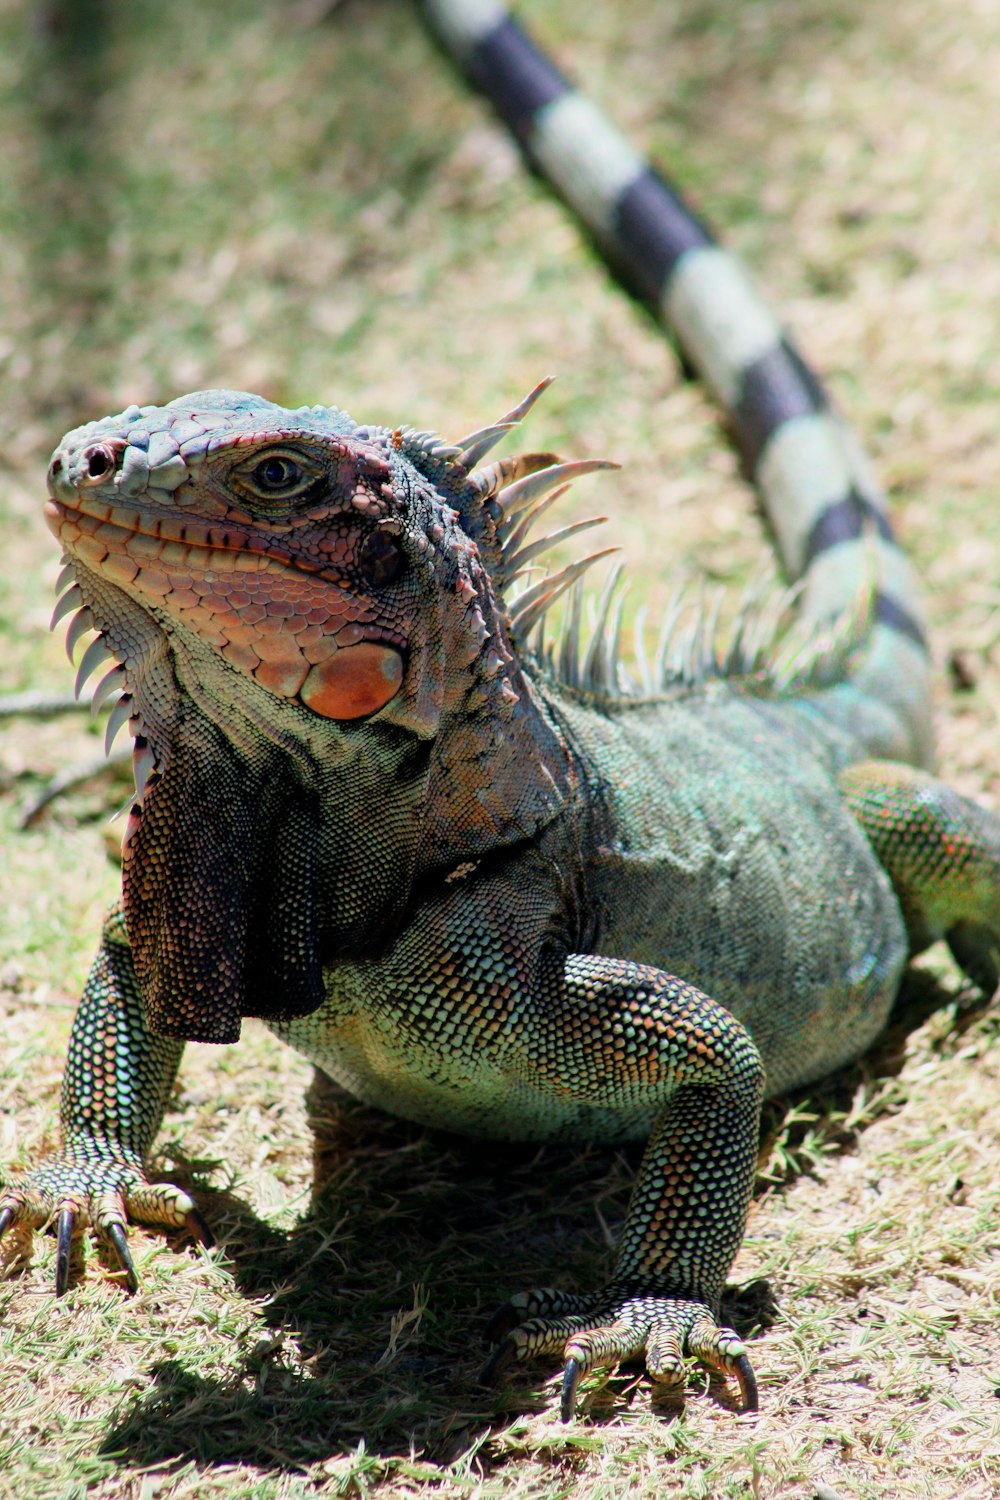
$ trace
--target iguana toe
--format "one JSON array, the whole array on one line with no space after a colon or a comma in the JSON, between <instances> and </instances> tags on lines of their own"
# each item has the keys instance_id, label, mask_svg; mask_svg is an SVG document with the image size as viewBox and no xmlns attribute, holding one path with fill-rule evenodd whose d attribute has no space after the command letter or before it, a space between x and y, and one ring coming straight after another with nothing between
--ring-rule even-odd
<instances>
[{"instance_id":1,"label":"iguana toe","mask_svg":"<svg viewBox=\"0 0 1000 1500\"><path fill-rule=\"evenodd\" d=\"M577 1391L583 1368L578 1360L571 1356L564 1365L560 1396L560 1413L563 1423L570 1422L575 1412Z\"/></svg>"},{"instance_id":2,"label":"iguana toe","mask_svg":"<svg viewBox=\"0 0 1000 1500\"><path fill-rule=\"evenodd\" d=\"M56 1296L62 1296L68 1288L73 1247L74 1231L78 1215L75 1207L65 1206L59 1210L57 1234L56 1281Z\"/></svg>"},{"instance_id":3,"label":"iguana toe","mask_svg":"<svg viewBox=\"0 0 1000 1500\"><path fill-rule=\"evenodd\" d=\"M213 1248L215 1244L214 1236L197 1208L192 1207L185 1216L185 1227L191 1236L196 1239L206 1248Z\"/></svg>"}]
</instances>

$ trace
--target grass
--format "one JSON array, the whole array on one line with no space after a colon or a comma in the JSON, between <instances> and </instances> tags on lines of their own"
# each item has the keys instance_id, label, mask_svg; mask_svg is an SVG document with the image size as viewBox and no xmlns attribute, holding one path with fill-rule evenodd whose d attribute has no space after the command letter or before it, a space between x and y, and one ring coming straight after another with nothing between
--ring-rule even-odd
<instances>
[{"instance_id":1,"label":"grass","mask_svg":"<svg viewBox=\"0 0 1000 1500\"><path fill-rule=\"evenodd\" d=\"M1000 1419L995 1370L1000 1264L996 1015L968 1005L953 974L936 961L913 981L920 1029L896 1028L864 1064L770 1116L771 1147L735 1282L770 1281L779 1312L752 1349L762 1386L762 1415L737 1420L695 1381L683 1411L658 1408L635 1371L589 1381L583 1422L559 1424L550 1370L521 1371L498 1393L475 1387L484 1319L506 1292L531 1283L592 1284L624 1215L635 1155L476 1148L307 1091L309 1070L252 1025L239 1049L191 1048L159 1146L161 1170L196 1188L221 1244L211 1256L135 1231L141 1293L129 1299L95 1260L64 1302L52 1298L53 1242L41 1239L31 1268L0 1285L0 1495L121 1500L254 1496L683 1497L981 1497L1000 1484ZM360 417L463 431L494 415L550 368L562 378L531 422L527 442L626 461L622 474L593 480L583 503L611 511L615 534L654 609L677 570L743 578L762 551L750 504L704 398L681 382L656 333L616 289L400 5L106 5L93 0L38 9L10 0L0 8L0 267L7 296L0 326L3 564L0 574L0 691L67 686L60 644L45 635L56 559L40 517L41 472L59 434L87 417L209 383L258 388L278 400L335 399ZM533 23L634 137L666 161L757 270L867 440L894 495L901 533L925 580L937 657L941 766L962 789L998 803L995 733L1000 629L1000 361L993 315L1000 293L994 202L996 13L989 3L865 6L858 0L682 0L587 7L537 0ZM113 796L101 785L77 792L22 834L17 809L51 771L94 753L95 735L76 720L5 726L0 756L1 1157L27 1163L54 1142L64 1041L102 913L118 882L100 833ZM750 1320L768 1310L758 1292L741 1303Z\"/></svg>"}]
</instances>

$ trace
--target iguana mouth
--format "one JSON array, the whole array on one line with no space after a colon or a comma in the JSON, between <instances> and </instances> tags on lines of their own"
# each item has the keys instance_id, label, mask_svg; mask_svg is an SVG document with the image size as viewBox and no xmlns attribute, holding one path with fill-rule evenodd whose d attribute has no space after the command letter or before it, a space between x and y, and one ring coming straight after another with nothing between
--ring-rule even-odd
<instances>
[{"instance_id":1,"label":"iguana mouth","mask_svg":"<svg viewBox=\"0 0 1000 1500\"><path fill-rule=\"evenodd\" d=\"M71 498L52 496L44 503L44 517L51 531L66 549L79 554L81 539L93 538L107 557L122 553L135 557L137 570L159 561L182 562L180 547L220 554L214 566L232 571L257 571L260 562L240 564L236 559L242 556L268 560L334 582L342 581L332 569L274 541L262 539L259 522L228 519L224 524L208 523L187 514L147 512L117 503L103 502L96 497L74 490ZM94 567L103 566L95 547ZM136 545L135 538L145 538L148 542Z\"/></svg>"}]
</instances>

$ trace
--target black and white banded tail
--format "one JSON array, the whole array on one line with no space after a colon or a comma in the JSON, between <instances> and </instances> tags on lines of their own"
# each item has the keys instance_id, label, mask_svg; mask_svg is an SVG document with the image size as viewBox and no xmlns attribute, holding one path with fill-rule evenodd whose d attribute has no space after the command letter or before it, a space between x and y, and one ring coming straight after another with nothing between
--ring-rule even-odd
<instances>
[{"instance_id":1,"label":"black and white banded tail","mask_svg":"<svg viewBox=\"0 0 1000 1500\"><path fill-rule=\"evenodd\" d=\"M802 581L801 612L804 621L828 622L852 607L867 578L874 579L873 623L868 643L849 686L883 705L894 722L880 751L924 763L931 755L929 720L929 666L918 589L912 568L894 541L882 491L853 432L833 408L820 382L789 339L739 261L721 248L663 175L648 163L587 99L576 91L497 0L423 0L423 8L436 34L476 88L490 100L532 163L587 227L618 279L678 341L684 356L728 415L746 471L756 486L787 574Z\"/></svg>"}]
</instances>

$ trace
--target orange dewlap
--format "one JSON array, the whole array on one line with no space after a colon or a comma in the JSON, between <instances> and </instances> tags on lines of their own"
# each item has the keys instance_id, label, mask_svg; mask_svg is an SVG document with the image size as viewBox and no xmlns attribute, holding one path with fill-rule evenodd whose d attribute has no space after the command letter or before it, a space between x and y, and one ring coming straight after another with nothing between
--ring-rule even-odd
<instances>
[{"instance_id":1,"label":"orange dewlap","mask_svg":"<svg viewBox=\"0 0 1000 1500\"><path fill-rule=\"evenodd\" d=\"M301 701L320 716L335 719L347 720L371 715L386 705L398 692L403 676L403 659L396 649L376 642L366 641L337 651L329 660L312 668L299 691Z\"/></svg>"}]
</instances>

